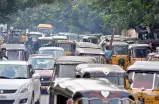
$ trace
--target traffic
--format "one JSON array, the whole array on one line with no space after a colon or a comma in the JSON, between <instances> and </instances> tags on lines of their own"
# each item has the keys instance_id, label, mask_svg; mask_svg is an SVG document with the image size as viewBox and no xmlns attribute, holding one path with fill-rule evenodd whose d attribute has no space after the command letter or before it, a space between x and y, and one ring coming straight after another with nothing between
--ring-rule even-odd
<instances>
[{"instance_id":1,"label":"traffic","mask_svg":"<svg viewBox=\"0 0 159 104\"><path fill-rule=\"evenodd\" d=\"M124 39L120 36L116 36L115 38L108 36L93 34L84 34L83 37L78 34L68 33L50 34L52 27L48 27L47 31L43 32L47 25L39 25L39 32L30 32L27 34L19 35L18 40L14 35L6 40L1 44L0 79L0 104L155 104L159 104L159 66L158 62L159 60L158 47L153 52L151 47L152 43L148 44L146 43L140 43L138 39L135 40L130 43L128 38ZM48 103L43 99L45 101L41 101L41 97L46 94L48 97Z\"/></svg>"}]
</instances>

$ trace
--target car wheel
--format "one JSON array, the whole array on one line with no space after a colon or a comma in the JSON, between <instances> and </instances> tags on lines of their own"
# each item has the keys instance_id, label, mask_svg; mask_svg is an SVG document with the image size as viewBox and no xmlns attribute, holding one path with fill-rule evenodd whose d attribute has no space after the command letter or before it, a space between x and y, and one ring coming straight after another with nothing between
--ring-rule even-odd
<instances>
[{"instance_id":1,"label":"car wheel","mask_svg":"<svg viewBox=\"0 0 159 104\"><path fill-rule=\"evenodd\" d=\"M39 100L34 103L36 104L40 104L40 99L37 99Z\"/></svg>"}]
</instances>

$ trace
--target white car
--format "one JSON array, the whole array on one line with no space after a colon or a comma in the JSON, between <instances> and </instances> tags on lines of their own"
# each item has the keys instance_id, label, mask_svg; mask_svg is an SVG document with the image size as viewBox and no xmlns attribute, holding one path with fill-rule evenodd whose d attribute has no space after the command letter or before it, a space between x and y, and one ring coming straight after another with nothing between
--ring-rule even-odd
<instances>
[{"instance_id":1,"label":"white car","mask_svg":"<svg viewBox=\"0 0 159 104\"><path fill-rule=\"evenodd\" d=\"M0 61L0 97L0 104L40 104L40 99L41 95L40 88L41 84L40 83L40 77L37 73L36 75L35 72L31 65L24 61Z\"/></svg>"},{"instance_id":2,"label":"white car","mask_svg":"<svg viewBox=\"0 0 159 104\"><path fill-rule=\"evenodd\" d=\"M55 59L56 59L61 56L65 56L65 53L63 48L61 47L43 47L39 48L38 54L46 54L53 55Z\"/></svg>"}]
</instances>

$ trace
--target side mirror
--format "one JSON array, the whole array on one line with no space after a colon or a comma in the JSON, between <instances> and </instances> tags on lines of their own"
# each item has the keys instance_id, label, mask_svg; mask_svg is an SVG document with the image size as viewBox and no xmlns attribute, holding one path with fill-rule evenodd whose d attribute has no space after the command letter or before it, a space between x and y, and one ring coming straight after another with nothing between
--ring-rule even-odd
<instances>
[{"instance_id":1,"label":"side mirror","mask_svg":"<svg viewBox=\"0 0 159 104\"><path fill-rule=\"evenodd\" d=\"M40 75L36 73L32 75L32 78L35 79L40 79Z\"/></svg>"},{"instance_id":2,"label":"side mirror","mask_svg":"<svg viewBox=\"0 0 159 104\"><path fill-rule=\"evenodd\" d=\"M91 76L89 72L85 72L85 75L84 73L83 78L91 78Z\"/></svg>"}]
</instances>

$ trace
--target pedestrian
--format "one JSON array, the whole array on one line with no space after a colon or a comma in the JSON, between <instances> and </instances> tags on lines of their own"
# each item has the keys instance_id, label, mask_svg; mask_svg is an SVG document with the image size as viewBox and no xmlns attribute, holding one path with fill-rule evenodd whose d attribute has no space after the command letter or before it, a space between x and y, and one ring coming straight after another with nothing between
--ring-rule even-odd
<instances>
[{"instance_id":1,"label":"pedestrian","mask_svg":"<svg viewBox=\"0 0 159 104\"><path fill-rule=\"evenodd\" d=\"M112 54L112 52L109 48L109 46L107 46L105 50L106 60L108 64L111 60Z\"/></svg>"},{"instance_id":2,"label":"pedestrian","mask_svg":"<svg viewBox=\"0 0 159 104\"><path fill-rule=\"evenodd\" d=\"M8 57L6 55L6 48L2 48L1 51L1 58L0 56L1 60L8 60Z\"/></svg>"}]
</instances>

